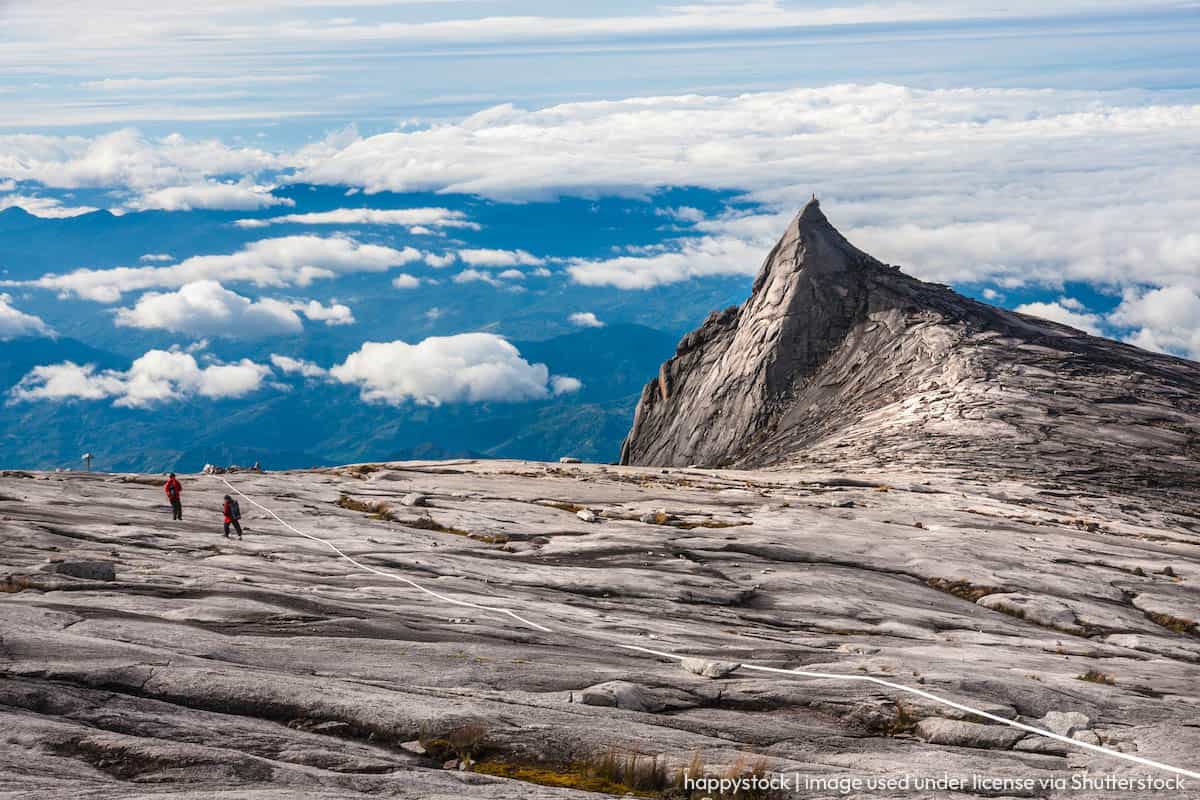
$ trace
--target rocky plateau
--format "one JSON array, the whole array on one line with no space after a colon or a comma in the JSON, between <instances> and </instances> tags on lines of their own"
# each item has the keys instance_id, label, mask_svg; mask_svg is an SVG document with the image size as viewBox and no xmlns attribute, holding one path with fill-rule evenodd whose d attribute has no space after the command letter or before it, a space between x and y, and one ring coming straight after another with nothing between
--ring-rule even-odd
<instances>
[{"instance_id":1,"label":"rocky plateau","mask_svg":"<svg viewBox=\"0 0 1200 800\"><path fill-rule=\"evenodd\" d=\"M748 765L808 776L1014 776L1144 775L1148 770L867 683L727 671L741 663L883 678L1076 738L1194 770L1200 764L1197 518L1188 510L1155 506L1136 496L1084 495L1014 479L968 481L896 470L844 475L795 469L748 471L475 461L380 464L318 471L184 477L185 519L172 523L157 476L9 473L0 478L0 732L0 794L6 797L526 798L587 796L582 766L612 752L655 756L671 771L699 762L719 774ZM298 536L244 499L246 539L223 539L219 515L224 478L303 532L326 539L367 567L406 577L449 598L509 610L550 630L535 630L502 613L456 606L342 560L324 544ZM974 793L829 792L805 797L962 797ZM693 657L687 664L617 647L624 644Z\"/></svg>"}]
</instances>

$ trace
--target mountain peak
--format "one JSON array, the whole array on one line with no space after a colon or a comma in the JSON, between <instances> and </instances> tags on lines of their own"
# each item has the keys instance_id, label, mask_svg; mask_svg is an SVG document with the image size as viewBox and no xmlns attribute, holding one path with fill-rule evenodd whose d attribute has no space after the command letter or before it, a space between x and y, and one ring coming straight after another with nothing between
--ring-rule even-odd
<instances>
[{"instance_id":1,"label":"mountain peak","mask_svg":"<svg viewBox=\"0 0 1200 800\"><path fill-rule=\"evenodd\" d=\"M684 340L644 391L622 453L622 464L676 466L694 464L754 467L800 463L876 468L909 462L974 471L1018 471L1036 465L1054 476L1083 461L1124 482L1133 474L1150 483L1171 479L1200 487L1200 449L1170 431L1174 422L1154 409L1175 408L1200 430L1200 364L1157 354L974 301L940 285L924 283L859 251L829 223L815 198L805 205L767 257L744 305L713 314Z\"/></svg>"},{"instance_id":2,"label":"mountain peak","mask_svg":"<svg viewBox=\"0 0 1200 800\"><path fill-rule=\"evenodd\" d=\"M797 217L797 221L801 223L806 223L829 224L827 219L820 209L820 203L815 193L801 210Z\"/></svg>"}]
</instances>

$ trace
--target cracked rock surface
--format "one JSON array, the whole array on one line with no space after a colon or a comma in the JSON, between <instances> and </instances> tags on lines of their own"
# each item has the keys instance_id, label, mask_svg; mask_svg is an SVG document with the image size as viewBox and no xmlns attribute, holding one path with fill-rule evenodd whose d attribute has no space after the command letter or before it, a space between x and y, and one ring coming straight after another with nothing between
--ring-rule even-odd
<instances>
[{"instance_id":1,"label":"cracked rock surface","mask_svg":"<svg viewBox=\"0 0 1200 800\"><path fill-rule=\"evenodd\" d=\"M324 545L292 534L243 498L245 541L222 539L220 505L227 488L216 476L184 476L185 520L173 523L157 477L26 473L0 474L0 782L5 797L174 798L563 798L595 795L455 769L444 744L465 730L477 731L476 765L529 765L560 772L614 748L659 756L674 771L698 757L715 772L763 758L771 770L815 776L1148 774L1144 769L870 683L751 672L745 664L877 678L925 690L993 714L1193 770L1199 768L1200 523L1190 506L1148 502L1138 491L1083 494L1033 476L971 480L905 466L837 473L825 469L717 470L461 461L385 464L303 472L230 475L230 482L306 533L326 538L366 566L408 578L450 599L505 608L552 630L542 633L500 613L452 604L343 561ZM620 646L625 644L694 658L691 666ZM414 493L426 498L420 509L403 504Z\"/></svg>"}]
</instances>

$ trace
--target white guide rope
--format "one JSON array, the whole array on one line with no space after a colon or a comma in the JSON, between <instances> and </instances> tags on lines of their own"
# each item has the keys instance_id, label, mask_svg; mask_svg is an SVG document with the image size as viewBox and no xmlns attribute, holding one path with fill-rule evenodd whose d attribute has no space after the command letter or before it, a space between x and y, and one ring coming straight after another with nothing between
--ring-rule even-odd
<instances>
[{"instance_id":1,"label":"white guide rope","mask_svg":"<svg viewBox=\"0 0 1200 800\"><path fill-rule=\"evenodd\" d=\"M343 559L365 571L378 575L400 581L426 594L453 605L506 615L527 626L545 633L554 633L551 629L528 620L509 610L474 603L452 598L426 588L407 578L366 565L354 559L328 540L301 531L280 517L275 512L259 503L234 486L222 476L221 480L225 485L255 506L268 514L287 529L302 537L325 545Z\"/></svg>"},{"instance_id":2,"label":"white guide rope","mask_svg":"<svg viewBox=\"0 0 1200 800\"><path fill-rule=\"evenodd\" d=\"M942 705L1005 725L1103 755L1193 779L1200 780L1200 772L1180 768L1131 754L1120 752L1038 728L958 703L923 690L870 676L818 672L770 667L743 663L738 670L767 673L787 676L871 683L897 691L918 696ZM273 518L288 530L302 537L325 545L340 557L362 570L378 575L400 581L428 595L447 603L491 613L505 615L524 625L543 633L560 633L520 616L511 610L454 599L426 588L405 577L377 569L361 563L345 553L330 541L301 531L221 477L221 481L230 489ZM639 652L679 662L694 657L609 641L605 644L622 649ZM574 631L567 634L582 638L584 634Z\"/></svg>"}]
</instances>

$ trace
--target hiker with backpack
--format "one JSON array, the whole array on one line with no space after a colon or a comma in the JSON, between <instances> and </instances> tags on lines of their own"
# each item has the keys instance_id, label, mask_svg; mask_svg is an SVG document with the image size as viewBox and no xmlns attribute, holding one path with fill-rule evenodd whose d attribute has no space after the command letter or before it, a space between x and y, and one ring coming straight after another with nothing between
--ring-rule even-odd
<instances>
[{"instance_id":1,"label":"hiker with backpack","mask_svg":"<svg viewBox=\"0 0 1200 800\"><path fill-rule=\"evenodd\" d=\"M223 504L224 526L224 536L230 539L230 526L232 525L237 534L239 540L243 538L243 534L240 522L241 513L238 502L229 495L225 495Z\"/></svg>"},{"instance_id":2,"label":"hiker with backpack","mask_svg":"<svg viewBox=\"0 0 1200 800\"><path fill-rule=\"evenodd\" d=\"M177 479L175 473L171 472L164 486L164 490L170 503L172 510L172 520L182 520L181 489L181 484Z\"/></svg>"}]
</instances>

